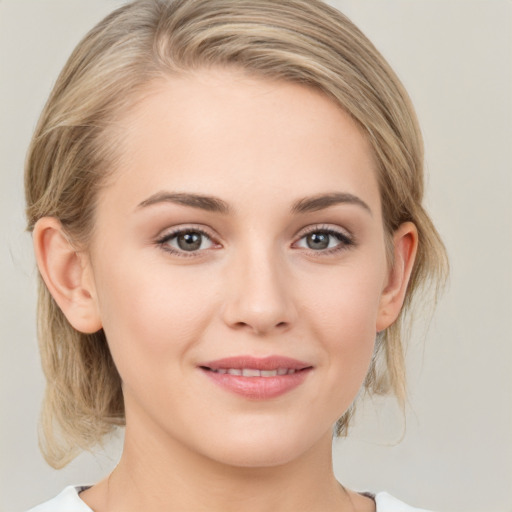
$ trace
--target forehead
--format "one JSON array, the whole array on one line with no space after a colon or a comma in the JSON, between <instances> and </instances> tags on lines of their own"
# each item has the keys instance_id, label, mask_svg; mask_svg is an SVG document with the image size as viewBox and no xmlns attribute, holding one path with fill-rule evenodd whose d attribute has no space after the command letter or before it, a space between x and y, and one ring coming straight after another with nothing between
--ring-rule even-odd
<instances>
[{"instance_id":1,"label":"forehead","mask_svg":"<svg viewBox=\"0 0 512 512\"><path fill-rule=\"evenodd\" d=\"M126 187L121 193L133 203L163 188L221 195L246 191L287 199L325 192L330 188L352 193L364 191L369 201L379 201L372 150L357 124L331 99L317 90L293 83L250 77L236 70L202 70L157 81L145 90L133 108L123 116L118 124L120 158L114 174L116 179L105 190L106 194L116 194L115 187Z\"/></svg>"}]
</instances>

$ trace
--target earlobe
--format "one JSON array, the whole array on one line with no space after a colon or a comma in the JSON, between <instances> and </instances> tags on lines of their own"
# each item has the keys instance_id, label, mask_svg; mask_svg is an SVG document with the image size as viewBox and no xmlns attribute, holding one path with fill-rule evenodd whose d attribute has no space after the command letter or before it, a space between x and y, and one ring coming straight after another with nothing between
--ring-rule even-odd
<instances>
[{"instance_id":1,"label":"earlobe","mask_svg":"<svg viewBox=\"0 0 512 512\"><path fill-rule=\"evenodd\" d=\"M77 251L70 241L59 220L53 217L43 217L37 222L33 231L33 243L37 264L41 275L49 291L72 326L80 332L91 333L98 331L102 326L96 300L92 270L84 254Z\"/></svg>"},{"instance_id":2,"label":"earlobe","mask_svg":"<svg viewBox=\"0 0 512 512\"><path fill-rule=\"evenodd\" d=\"M414 264L418 243L418 233L415 225L411 222L405 222L395 232L393 236L393 247L394 257L393 264L389 271L387 281L381 296L376 328L376 332L383 331L393 323L398 317L402 307Z\"/></svg>"}]
</instances>

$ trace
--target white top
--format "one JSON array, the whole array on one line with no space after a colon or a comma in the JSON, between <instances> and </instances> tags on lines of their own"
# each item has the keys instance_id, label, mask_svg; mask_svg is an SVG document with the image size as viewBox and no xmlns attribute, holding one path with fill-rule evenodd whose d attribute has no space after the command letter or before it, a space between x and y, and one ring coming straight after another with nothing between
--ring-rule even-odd
<instances>
[{"instance_id":1,"label":"white top","mask_svg":"<svg viewBox=\"0 0 512 512\"><path fill-rule=\"evenodd\" d=\"M28 512L94 512L79 498L79 493L89 487L85 486L68 486L56 497L48 501L29 510ZM376 509L377 512L428 512L427 510L411 507L393 497L389 494L385 492L381 492L375 495Z\"/></svg>"}]
</instances>

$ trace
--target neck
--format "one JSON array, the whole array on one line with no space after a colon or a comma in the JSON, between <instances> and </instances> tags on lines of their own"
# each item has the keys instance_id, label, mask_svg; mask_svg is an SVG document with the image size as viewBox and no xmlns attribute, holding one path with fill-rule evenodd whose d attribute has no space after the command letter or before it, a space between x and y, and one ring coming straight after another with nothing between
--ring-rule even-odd
<instances>
[{"instance_id":1,"label":"neck","mask_svg":"<svg viewBox=\"0 0 512 512\"><path fill-rule=\"evenodd\" d=\"M321 448L305 454L298 460L270 467L244 467L227 465L193 453L183 446L167 446L164 450L150 443L132 444L128 435L122 459L109 481L109 501L113 504L118 503L120 507L109 507L109 510L165 510L223 512L243 510L247 512L304 510L341 511L350 509L341 508L340 504L347 501L346 494L333 475L331 460L331 442L329 437L321 441Z\"/></svg>"},{"instance_id":2,"label":"neck","mask_svg":"<svg viewBox=\"0 0 512 512\"><path fill-rule=\"evenodd\" d=\"M107 479L81 494L81 498L96 512L128 512L146 510L193 512L227 512L243 510L247 512L287 512L291 510L333 512L351 512L355 510L375 510L371 500L347 491L337 482L332 469L332 456L331 433L327 432L305 452L288 461L276 461L272 464L246 466L212 458L190 447L153 424L138 420L137 416L127 417L127 423L123 453L118 466Z\"/></svg>"},{"instance_id":3,"label":"neck","mask_svg":"<svg viewBox=\"0 0 512 512\"><path fill-rule=\"evenodd\" d=\"M83 493L81 497L96 512L155 510L190 512L226 512L242 510L246 512L278 512L294 510L332 512L353 511L353 497L337 482L332 471L331 438L328 434L314 447L292 462L266 467L243 467L224 464L191 451L185 446L167 441L162 443L158 436L141 438L127 428L123 453L119 464L107 480Z\"/></svg>"}]
</instances>

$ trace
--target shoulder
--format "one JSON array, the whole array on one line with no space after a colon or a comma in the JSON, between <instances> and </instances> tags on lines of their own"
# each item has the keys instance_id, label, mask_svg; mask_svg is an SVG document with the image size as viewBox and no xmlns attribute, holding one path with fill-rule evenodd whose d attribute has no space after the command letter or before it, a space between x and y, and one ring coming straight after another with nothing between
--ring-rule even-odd
<instances>
[{"instance_id":1,"label":"shoulder","mask_svg":"<svg viewBox=\"0 0 512 512\"><path fill-rule=\"evenodd\" d=\"M88 486L68 486L61 493L52 499L33 508L26 512L93 512L79 497L79 492L86 489Z\"/></svg>"},{"instance_id":2,"label":"shoulder","mask_svg":"<svg viewBox=\"0 0 512 512\"><path fill-rule=\"evenodd\" d=\"M26 512L93 512L79 497L79 493L87 488L87 486L68 486L58 495L52 499L31 509ZM375 495L376 508L376 512L430 512L426 510L412 507L395 498L386 492L381 492Z\"/></svg>"},{"instance_id":3,"label":"shoulder","mask_svg":"<svg viewBox=\"0 0 512 512\"><path fill-rule=\"evenodd\" d=\"M381 492L375 495L376 508L376 512L430 512L428 510L412 507L395 498L386 492Z\"/></svg>"}]
</instances>

